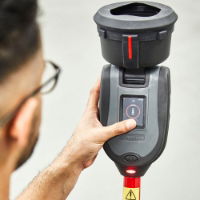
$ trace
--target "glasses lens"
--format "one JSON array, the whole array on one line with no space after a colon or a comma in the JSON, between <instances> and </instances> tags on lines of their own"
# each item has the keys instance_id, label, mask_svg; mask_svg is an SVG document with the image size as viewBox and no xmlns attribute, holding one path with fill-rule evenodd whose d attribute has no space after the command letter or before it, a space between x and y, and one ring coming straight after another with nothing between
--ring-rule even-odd
<instances>
[{"instance_id":1,"label":"glasses lens","mask_svg":"<svg viewBox=\"0 0 200 200\"><path fill-rule=\"evenodd\" d=\"M41 90L41 93L44 94L51 92L54 88L56 84L56 78L48 79L55 76L55 70L51 63L46 63L46 65L42 79L42 82L43 86Z\"/></svg>"}]
</instances>

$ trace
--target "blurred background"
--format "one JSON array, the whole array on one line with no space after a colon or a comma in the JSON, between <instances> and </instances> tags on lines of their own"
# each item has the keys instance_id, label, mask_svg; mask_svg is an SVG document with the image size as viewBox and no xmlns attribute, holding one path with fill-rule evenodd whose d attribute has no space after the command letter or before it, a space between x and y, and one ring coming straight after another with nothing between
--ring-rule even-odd
<instances>
[{"instance_id":1,"label":"blurred background","mask_svg":"<svg viewBox=\"0 0 200 200\"><path fill-rule=\"evenodd\" d=\"M43 123L41 129L41 136L33 156L26 164L15 173L12 178L11 199L14 199L36 175L52 161L62 149L71 135L82 114L86 104L90 88L100 76L103 65L106 64L101 55L100 43L93 17L96 11L103 5L113 3L113 0L40 0L41 8L41 13L39 19L41 26L44 45L45 57L58 63L64 69L58 86L54 93L44 97L43 118ZM172 78L171 119L168 143L165 151L158 161L153 164L148 172L142 179L142 199L151 200L167 200L171 199L182 200L195 200L200 199L199 187L200 183L200 111L199 107L200 97L200 66L199 62L200 52L200 0L195 0L191 1L185 0L161 0L157 1L172 6L179 16L179 20L176 24L172 42L171 54L169 58L163 65L170 67ZM112 161L106 155L102 150L93 166L83 172L75 188L68 199L73 200L118 200L122 199L122 189L123 179Z\"/></svg>"}]
</instances>

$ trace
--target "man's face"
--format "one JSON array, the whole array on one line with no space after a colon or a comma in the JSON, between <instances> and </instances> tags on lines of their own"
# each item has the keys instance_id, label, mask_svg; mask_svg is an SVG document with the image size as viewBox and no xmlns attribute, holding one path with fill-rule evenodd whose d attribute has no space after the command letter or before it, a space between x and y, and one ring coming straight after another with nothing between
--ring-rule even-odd
<instances>
[{"instance_id":1,"label":"man's face","mask_svg":"<svg viewBox=\"0 0 200 200\"><path fill-rule=\"evenodd\" d=\"M0 108L3 108L0 118L6 114L11 112L20 104L22 100L28 96L36 89L42 84L42 76L44 72L45 67L45 63L43 57L42 51L43 50L39 49L36 55L29 59L30 60L23 65L20 69L8 77L0 88L0 94L4 94L0 101ZM34 97L37 101L37 106L35 110L28 128L29 132L27 135L28 139L28 143L18 157L18 160L16 164L16 168L22 165L31 155L37 142L39 135L39 130L41 119L41 95L39 94ZM6 135L10 135L9 132L9 127L5 130L7 131ZM3 155L3 151L1 156L0 152L0 157L6 158L7 155ZM12 126L12 122L10 122L7 127ZM19 123L18 121L13 123ZM14 121L18 119L13 119Z\"/></svg>"}]
</instances>

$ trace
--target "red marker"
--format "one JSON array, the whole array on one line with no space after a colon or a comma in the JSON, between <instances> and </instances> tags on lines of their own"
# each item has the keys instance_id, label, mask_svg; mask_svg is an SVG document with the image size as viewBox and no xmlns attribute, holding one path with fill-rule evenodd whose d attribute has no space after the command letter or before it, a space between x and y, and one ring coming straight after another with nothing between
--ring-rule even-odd
<instances>
[{"instance_id":1,"label":"red marker","mask_svg":"<svg viewBox=\"0 0 200 200\"><path fill-rule=\"evenodd\" d=\"M128 57L131 61L133 58L133 40L132 36L128 36Z\"/></svg>"}]
</instances>

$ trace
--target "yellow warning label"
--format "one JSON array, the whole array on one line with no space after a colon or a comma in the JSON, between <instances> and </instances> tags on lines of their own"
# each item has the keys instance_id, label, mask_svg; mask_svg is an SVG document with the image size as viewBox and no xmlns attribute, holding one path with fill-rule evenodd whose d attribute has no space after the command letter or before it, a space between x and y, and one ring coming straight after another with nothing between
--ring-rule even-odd
<instances>
[{"instance_id":1,"label":"yellow warning label","mask_svg":"<svg viewBox=\"0 0 200 200\"><path fill-rule=\"evenodd\" d=\"M126 188L125 186L123 193L123 200L140 200L140 189L138 188Z\"/></svg>"}]
</instances>

